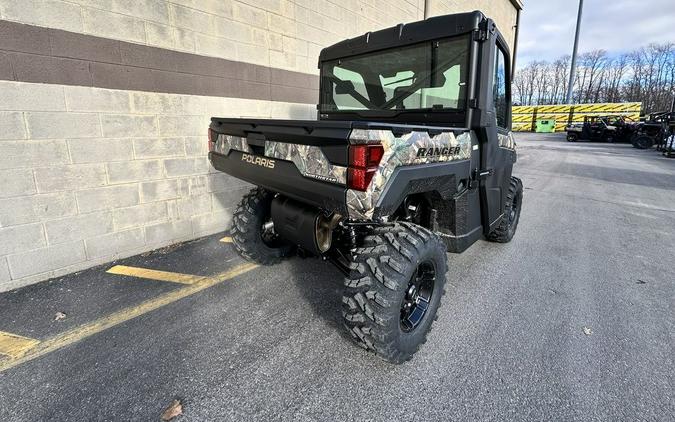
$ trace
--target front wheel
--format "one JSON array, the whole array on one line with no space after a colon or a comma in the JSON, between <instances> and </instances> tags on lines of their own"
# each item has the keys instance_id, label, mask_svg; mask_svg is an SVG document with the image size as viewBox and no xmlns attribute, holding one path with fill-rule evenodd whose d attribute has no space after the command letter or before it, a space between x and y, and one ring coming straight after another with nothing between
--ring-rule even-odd
<instances>
[{"instance_id":1,"label":"front wheel","mask_svg":"<svg viewBox=\"0 0 675 422\"><path fill-rule=\"evenodd\" d=\"M364 240L363 246L351 252L350 274L346 277L343 298L343 316L346 327L358 345L375 353L386 361L399 364L409 360L424 342L434 320L444 291L447 267L446 258L446 246L433 232L411 223L398 223L393 226L376 228Z\"/></svg>"},{"instance_id":2,"label":"front wheel","mask_svg":"<svg viewBox=\"0 0 675 422\"><path fill-rule=\"evenodd\" d=\"M500 243L508 243L513 237L517 228L521 211L523 194L523 190L522 181L516 177L511 177L508 191L506 199L506 205L502 219L497 227L487 235L487 240Z\"/></svg>"},{"instance_id":3,"label":"front wheel","mask_svg":"<svg viewBox=\"0 0 675 422\"><path fill-rule=\"evenodd\" d=\"M570 142L575 142L579 139L578 134L574 133L568 133L567 136L567 141Z\"/></svg>"},{"instance_id":4,"label":"front wheel","mask_svg":"<svg viewBox=\"0 0 675 422\"><path fill-rule=\"evenodd\" d=\"M270 216L273 193L260 188L255 188L243 197L233 216L233 225L231 231L233 243L238 253L246 260L263 265L272 265L278 263L284 258L292 254L293 246L279 237L274 231Z\"/></svg>"}]
</instances>

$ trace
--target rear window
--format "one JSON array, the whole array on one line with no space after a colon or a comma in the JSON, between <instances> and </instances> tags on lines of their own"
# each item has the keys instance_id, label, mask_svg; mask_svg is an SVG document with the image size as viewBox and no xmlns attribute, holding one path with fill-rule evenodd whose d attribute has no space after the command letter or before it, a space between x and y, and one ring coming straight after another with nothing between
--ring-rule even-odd
<instances>
[{"instance_id":1,"label":"rear window","mask_svg":"<svg viewBox=\"0 0 675 422\"><path fill-rule=\"evenodd\" d=\"M387 50L325 62L322 66L322 83L321 112L333 112L363 110L416 110L437 109L460 110L465 109L467 88L469 45L469 37L464 36L455 38L422 43L407 47Z\"/></svg>"}]
</instances>

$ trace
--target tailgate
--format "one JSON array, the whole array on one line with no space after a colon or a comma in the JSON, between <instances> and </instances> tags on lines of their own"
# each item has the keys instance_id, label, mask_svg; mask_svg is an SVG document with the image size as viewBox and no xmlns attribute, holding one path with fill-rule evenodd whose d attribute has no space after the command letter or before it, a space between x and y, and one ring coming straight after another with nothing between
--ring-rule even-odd
<instances>
[{"instance_id":1,"label":"tailgate","mask_svg":"<svg viewBox=\"0 0 675 422\"><path fill-rule=\"evenodd\" d=\"M238 178L320 208L346 214L346 168L348 160L348 140L351 129L351 122L337 122L281 120L229 119L213 118L210 128L217 134L215 146L208 156L214 168Z\"/></svg>"}]
</instances>

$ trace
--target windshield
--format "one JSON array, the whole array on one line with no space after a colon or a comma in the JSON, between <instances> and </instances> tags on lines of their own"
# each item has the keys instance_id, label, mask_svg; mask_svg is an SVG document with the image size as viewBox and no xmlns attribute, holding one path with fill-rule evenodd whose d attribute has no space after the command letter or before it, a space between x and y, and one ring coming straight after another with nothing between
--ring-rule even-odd
<instances>
[{"instance_id":1,"label":"windshield","mask_svg":"<svg viewBox=\"0 0 675 422\"><path fill-rule=\"evenodd\" d=\"M465 108L468 72L468 57L469 41L467 37L463 37L424 43L326 62L322 63L322 79L321 112L332 112L368 110L422 110L427 109L450 110L461 110Z\"/></svg>"}]
</instances>

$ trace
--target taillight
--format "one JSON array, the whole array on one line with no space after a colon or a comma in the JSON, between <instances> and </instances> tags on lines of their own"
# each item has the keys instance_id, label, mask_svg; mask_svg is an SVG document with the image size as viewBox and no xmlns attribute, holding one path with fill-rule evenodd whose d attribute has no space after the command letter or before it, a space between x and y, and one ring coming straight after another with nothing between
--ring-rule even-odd
<instances>
[{"instance_id":1,"label":"taillight","mask_svg":"<svg viewBox=\"0 0 675 422\"><path fill-rule=\"evenodd\" d=\"M209 152L210 152L214 151L216 142L218 137L218 135L213 129L209 128L208 131L208 144Z\"/></svg>"},{"instance_id":2,"label":"taillight","mask_svg":"<svg viewBox=\"0 0 675 422\"><path fill-rule=\"evenodd\" d=\"M382 145L376 144L374 145L353 145L349 147L348 188L362 191L366 191L369 186L382 158L384 153L384 149Z\"/></svg>"}]
</instances>

